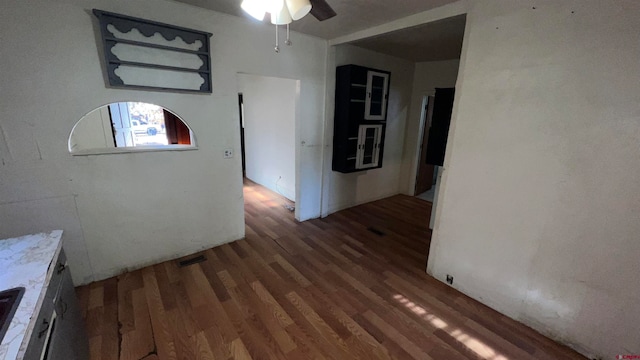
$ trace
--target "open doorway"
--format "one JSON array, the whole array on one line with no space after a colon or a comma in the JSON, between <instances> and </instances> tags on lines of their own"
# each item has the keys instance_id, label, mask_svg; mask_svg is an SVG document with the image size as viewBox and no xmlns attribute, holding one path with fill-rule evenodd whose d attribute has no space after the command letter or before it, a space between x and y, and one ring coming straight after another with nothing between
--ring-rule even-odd
<instances>
[{"instance_id":1,"label":"open doorway","mask_svg":"<svg viewBox=\"0 0 640 360\"><path fill-rule=\"evenodd\" d=\"M455 92L455 88L437 88L434 96L425 97L425 105L421 122L423 126L418 162L416 172L415 195L419 198L433 203L435 200L435 195L439 189L438 182L444 161L446 147L450 124Z\"/></svg>"},{"instance_id":2,"label":"open doorway","mask_svg":"<svg viewBox=\"0 0 640 360\"><path fill-rule=\"evenodd\" d=\"M246 178L246 172L245 143L244 126L245 128L244 117L244 107L243 94L239 92L238 97L238 105L240 125L241 152L242 172L243 178Z\"/></svg>"},{"instance_id":3,"label":"open doorway","mask_svg":"<svg viewBox=\"0 0 640 360\"><path fill-rule=\"evenodd\" d=\"M243 176L243 183L246 189L248 185L252 187L261 186L281 196L280 205L292 212L295 211L297 181L296 166L296 125L299 80L247 74L238 74L238 97Z\"/></svg>"},{"instance_id":4,"label":"open doorway","mask_svg":"<svg viewBox=\"0 0 640 360\"><path fill-rule=\"evenodd\" d=\"M426 105L423 112L424 118L420 121L423 125L423 131L416 173L415 196L432 203L432 209L429 221L429 229L433 229L435 218L435 210L443 167L455 93L455 88L436 88L434 96L426 97Z\"/></svg>"},{"instance_id":5,"label":"open doorway","mask_svg":"<svg viewBox=\"0 0 640 360\"><path fill-rule=\"evenodd\" d=\"M419 157L414 193L416 197L426 201L433 202L435 193L435 186L437 177L437 165L426 163L428 138L432 123L434 96L424 96L422 101L421 114L422 134L420 138Z\"/></svg>"}]
</instances>

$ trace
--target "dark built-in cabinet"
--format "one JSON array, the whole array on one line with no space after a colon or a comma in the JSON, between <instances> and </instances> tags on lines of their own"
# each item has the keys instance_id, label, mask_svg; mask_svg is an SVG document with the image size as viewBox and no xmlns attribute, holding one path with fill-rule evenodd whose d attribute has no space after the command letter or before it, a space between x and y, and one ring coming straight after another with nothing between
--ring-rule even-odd
<instances>
[{"instance_id":1,"label":"dark built-in cabinet","mask_svg":"<svg viewBox=\"0 0 640 360\"><path fill-rule=\"evenodd\" d=\"M345 65L337 67L336 76L336 86L332 169L339 172L348 173L378 168L382 167L389 87L390 73L386 71L378 70L355 65Z\"/></svg>"}]
</instances>

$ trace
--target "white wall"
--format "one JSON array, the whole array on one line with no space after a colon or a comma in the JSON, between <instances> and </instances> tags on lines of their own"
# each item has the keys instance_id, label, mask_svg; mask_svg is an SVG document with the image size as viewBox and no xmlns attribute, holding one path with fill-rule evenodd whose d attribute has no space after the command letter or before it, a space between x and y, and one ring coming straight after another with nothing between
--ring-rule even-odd
<instances>
[{"instance_id":1,"label":"white wall","mask_svg":"<svg viewBox=\"0 0 640 360\"><path fill-rule=\"evenodd\" d=\"M485 303L587 354L609 359L619 354L638 354L640 314L639 238L640 230L640 41L640 1L523 1L497 0L471 2L464 44L444 173L427 271L442 281L447 273L454 276L454 287Z\"/></svg>"},{"instance_id":2,"label":"white wall","mask_svg":"<svg viewBox=\"0 0 640 360\"><path fill-rule=\"evenodd\" d=\"M223 149L231 148L240 153L236 73L241 72L300 79L300 99L305 105L300 111L299 141L296 145L300 165L301 195L297 199L301 219L319 216L322 152L326 41L293 33L294 46L274 54L272 26L163 0L114 1L110 0L28 0L3 4L0 16L1 51L0 56L0 148L0 238L59 228L65 230L65 243L75 283L81 284L111 276L125 270L168 259L241 238L244 234L241 162L240 156L223 160ZM92 7L210 32L214 94L187 94L105 88L98 38ZM197 137L199 149L195 151L139 153L91 156L71 156L66 147L72 126L86 113L104 104L128 100L142 101L164 106L183 118Z\"/></svg>"},{"instance_id":3,"label":"white wall","mask_svg":"<svg viewBox=\"0 0 640 360\"><path fill-rule=\"evenodd\" d=\"M431 96L435 95L435 88L446 88L455 87L458 71L459 59L453 60L439 61L429 62L420 62L415 64L411 102L409 113L407 120L405 143L405 160L403 164L403 171L405 182L403 192L409 195L414 195L416 177L419 158L419 147L424 128L421 119L423 100L424 96Z\"/></svg>"},{"instance_id":4,"label":"white wall","mask_svg":"<svg viewBox=\"0 0 640 360\"><path fill-rule=\"evenodd\" d=\"M398 194L401 190L402 176L401 171L403 159L404 136L411 95L414 63L409 61L357 47L350 45L338 45L331 50L335 53L335 65L328 72L328 81L327 110L331 115L331 120L327 122L325 132L325 161L324 194L323 216L345 208ZM335 66L353 64L383 70L390 71L390 86L386 130L382 168L348 174L331 171L334 102L335 86Z\"/></svg>"},{"instance_id":5,"label":"white wall","mask_svg":"<svg viewBox=\"0 0 640 360\"><path fill-rule=\"evenodd\" d=\"M245 74L238 74L239 91L243 93L245 134L246 176L251 180L281 194L290 200L295 201L295 146L296 106L298 81L290 79L268 77Z\"/></svg>"}]
</instances>

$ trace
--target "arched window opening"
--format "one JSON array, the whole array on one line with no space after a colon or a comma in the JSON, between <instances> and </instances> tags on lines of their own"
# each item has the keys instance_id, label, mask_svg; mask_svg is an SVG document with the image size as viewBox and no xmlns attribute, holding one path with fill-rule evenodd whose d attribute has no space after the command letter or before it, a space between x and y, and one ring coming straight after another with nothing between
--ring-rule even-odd
<instances>
[{"instance_id":1,"label":"arched window opening","mask_svg":"<svg viewBox=\"0 0 640 360\"><path fill-rule=\"evenodd\" d=\"M87 114L74 126L69 139L69 151L75 155L160 150L186 150L195 148L195 139L192 131L180 117L161 106L142 102L118 102L103 106Z\"/></svg>"}]
</instances>

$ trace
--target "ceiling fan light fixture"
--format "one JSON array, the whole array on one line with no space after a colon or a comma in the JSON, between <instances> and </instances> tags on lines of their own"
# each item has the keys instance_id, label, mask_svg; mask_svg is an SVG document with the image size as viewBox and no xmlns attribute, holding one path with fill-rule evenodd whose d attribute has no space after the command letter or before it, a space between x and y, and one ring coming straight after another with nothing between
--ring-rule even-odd
<instances>
[{"instance_id":1,"label":"ceiling fan light fixture","mask_svg":"<svg viewBox=\"0 0 640 360\"><path fill-rule=\"evenodd\" d=\"M285 0L286 6L290 15L293 20L297 21L305 16L311 11L312 7L310 0Z\"/></svg>"},{"instance_id":2,"label":"ceiling fan light fixture","mask_svg":"<svg viewBox=\"0 0 640 360\"><path fill-rule=\"evenodd\" d=\"M270 10L271 18L271 23L275 25L283 25L290 24L293 20L287 6L285 4L284 0L277 0L272 2L272 6Z\"/></svg>"},{"instance_id":3,"label":"ceiling fan light fixture","mask_svg":"<svg viewBox=\"0 0 640 360\"><path fill-rule=\"evenodd\" d=\"M259 21L263 21L265 17L267 10L265 6L264 1L260 0L243 0L241 4L241 8L251 16Z\"/></svg>"},{"instance_id":4,"label":"ceiling fan light fixture","mask_svg":"<svg viewBox=\"0 0 640 360\"><path fill-rule=\"evenodd\" d=\"M319 21L323 21L336 15L334 10L326 3L326 0L241 0L241 8L250 15L260 21L264 21L266 13L270 13L270 22L275 25L275 45L274 49L277 54L280 50L279 43L279 25L286 25L287 36L285 44L289 46L293 44L290 39L290 30L289 25L293 22L301 19L310 13Z\"/></svg>"}]
</instances>

